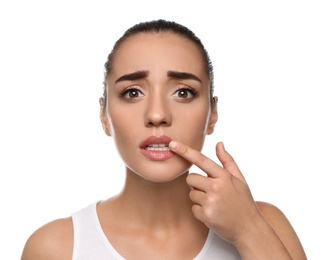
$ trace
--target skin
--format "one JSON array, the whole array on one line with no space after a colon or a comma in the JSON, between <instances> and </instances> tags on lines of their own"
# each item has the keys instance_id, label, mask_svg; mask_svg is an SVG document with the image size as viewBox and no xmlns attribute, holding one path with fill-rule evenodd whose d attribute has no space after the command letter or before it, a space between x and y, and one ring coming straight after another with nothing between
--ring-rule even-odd
<instances>
[{"instance_id":1,"label":"skin","mask_svg":"<svg viewBox=\"0 0 325 260\"><path fill-rule=\"evenodd\" d=\"M117 148L126 166L126 181L121 193L97 205L97 212L102 227L107 237L116 250L127 259L193 259L201 249L205 241L209 228L234 245L243 259L306 259L306 255L294 230L282 212L273 205L254 201L248 186L235 161L220 142L216 146L216 153L221 165L203 155L200 151L203 147L205 136L212 133L218 118L216 104L210 105L209 78L204 68L201 54L196 46L188 40L170 33L142 34L134 36L123 43L116 53L112 72L108 78L107 105L103 107L103 100L100 100L101 109L100 116L105 133L113 138ZM53 221L40 228L28 239L22 255L22 260L36 259L71 259L73 244L73 230L71 217ZM152 161L141 154L139 147L142 141L150 135L166 135L174 140L168 145L175 155L165 161ZM188 72L194 75L201 80L185 79L168 76L168 71ZM135 79L119 80L125 76L138 71L148 71L147 76ZM187 172L193 163L205 172L206 176ZM184 86L193 88L198 94L192 97L191 93L183 90Z\"/></svg>"}]
</instances>

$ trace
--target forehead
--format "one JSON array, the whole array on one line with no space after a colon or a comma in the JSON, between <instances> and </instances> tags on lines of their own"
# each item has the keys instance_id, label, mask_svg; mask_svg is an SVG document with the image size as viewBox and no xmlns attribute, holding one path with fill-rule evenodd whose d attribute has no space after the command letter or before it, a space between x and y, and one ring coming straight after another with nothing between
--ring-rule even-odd
<instances>
[{"instance_id":1,"label":"forehead","mask_svg":"<svg viewBox=\"0 0 325 260\"><path fill-rule=\"evenodd\" d=\"M128 73L139 70L146 70L153 71L157 70L166 71L170 70L191 72L202 76L207 74L204 63L203 55L199 47L194 43L188 39L170 32L162 32L158 33L141 33L126 39L116 50L112 64L112 74Z\"/></svg>"}]
</instances>

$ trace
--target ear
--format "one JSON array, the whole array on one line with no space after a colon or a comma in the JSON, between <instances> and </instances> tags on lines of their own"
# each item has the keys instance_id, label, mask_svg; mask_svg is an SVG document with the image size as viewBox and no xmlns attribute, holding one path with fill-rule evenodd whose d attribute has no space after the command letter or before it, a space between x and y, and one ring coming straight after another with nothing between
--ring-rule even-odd
<instances>
[{"instance_id":1,"label":"ear","mask_svg":"<svg viewBox=\"0 0 325 260\"><path fill-rule=\"evenodd\" d=\"M111 136L110 128L109 125L107 115L105 108L106 108L105 105L104 99L102 96L99 100L100 108L100 118L104 132L107 134L105 135Z\"/></svg>"},{"instance_id":2,"label":"ear","mask_svg":"<svg viewBox=\"0 0 325 260\"><path fill-rule=\"evenodd\" d=\"M207 129L207 134L209 135L213 133L214 132L214 128L216 123L218 119L218 115L217 108L218 97L216 95L214 98L213 96L213 101L212 108L211 112Z\"/></svg>"}]
</instances>

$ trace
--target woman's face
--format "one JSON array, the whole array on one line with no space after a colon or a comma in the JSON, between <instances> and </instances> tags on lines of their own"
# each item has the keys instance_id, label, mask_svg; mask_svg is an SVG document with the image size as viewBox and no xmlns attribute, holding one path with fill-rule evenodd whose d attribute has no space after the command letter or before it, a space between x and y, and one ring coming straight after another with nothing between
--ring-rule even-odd
<instances>
[{"instance_id":1,"label":"woman's face","mask_svg":"<svg viewBox=\"0 0 325 260\"><path fill-rule=\"evenodd\" d=\"M113 137L121 157L129 170L147 180L155 182L165 182L173 180L188 171L190 163L168 150L168 142L174 139L180 141L193 148L198 150L202 149L206 134L212 133L217 117L216 109L211 107L210 99L209 78L205 69L201 52L195 44L186 39L171 33L161 33L157 34L147 33L133 36L125 41L116 51L107 84L107 104L101 113L101 120L107 134Z\"/></svg>"}]
</instances>

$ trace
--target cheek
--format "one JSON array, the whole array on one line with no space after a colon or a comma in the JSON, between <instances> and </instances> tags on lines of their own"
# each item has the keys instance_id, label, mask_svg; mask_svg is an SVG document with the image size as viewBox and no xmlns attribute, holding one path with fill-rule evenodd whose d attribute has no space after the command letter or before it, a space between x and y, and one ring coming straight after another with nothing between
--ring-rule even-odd
<instances>
[{"instance_id":1,"label":"cheek","mask_svg":"<svg viewBox=\"0 0 325 260\"><path fill-rule=\"evenodd\" d=\"M135 152L138 149L136 148L134 140L136 140L134 128L131 126L124 123L118 123L113 125L114 132L113 130L112 136L115 146L115 148L117 151L122 160L127 164L131 161L134 156Z\"/></svg>"},{"instance_id":2,"label":"cheek","mask_svg":"<svg viewBox=\"0 0 325 260\"><path fill-rule=\"evenodd\" d=\"M191 109L191 112L186 112L182 114L179 118L179 122L180 128L182 132L181 134L184 143L195 149L200 151L203 146L206 134L209 116L209 109L207 108L197 107L197 109Z\"/></svg>"},{"instance_id":3,"label":"cheek","mask_svg":"<svg viewBox=\"0 0 325 260\"><path fill-rule=\"evenodd\" d=\"M126 110L122 108L116 109L116 108L110 111L113 111L113 113L108 112L109 116L109 122L111 133L111 135L116 145L117 150L121 153L121 149L128 150L124 148L127 147L131 145L133 143L130 141L134 140L136 134L135 127L136 129L139 125L135 123L139 121L134 116L129 110L125 111Z\"/></svg>"},{"instance_id":4,"label":"cheek","mask_svg":"<svg viewBox=\"0 0 325 260\"><path fill-rule=\"evenodd\" d=\"M125 133L128 129L132 129L137 121L138 120L134 117L138 114L133 112L135 110L126 105L121 105L120 102L116 102L115 100L109 100L109 104L107 112L111 130L113 137L122 133Z\"/></svg>"}]
</instances>

